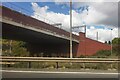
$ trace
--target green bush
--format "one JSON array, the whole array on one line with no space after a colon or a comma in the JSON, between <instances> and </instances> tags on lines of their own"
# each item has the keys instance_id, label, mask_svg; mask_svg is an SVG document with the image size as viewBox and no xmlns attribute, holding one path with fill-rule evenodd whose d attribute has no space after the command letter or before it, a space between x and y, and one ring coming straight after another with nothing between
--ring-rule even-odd
<instances>
[{"instance_id":1,"label":"green bush","mask_svg":"<svg viewBox=\"0 0 120 80\"><path fill-rule=\"evenodd\" d=\"M87 56L81 55L77 58L85 58Z\"/></svg>"},{"instance_id":2,"label":"green bush","mask_svg":"<svg viewBox=\"0 0 120 80\"><path fill-rule=\"evenodd\" d=\"M99 58L105 58L111 55L111 51L109 50L100 50L102 51L98 51L94 56L97 56Z\"/></svg>"},{"instance_id":3,"label":"green bush","mask_svg":"<svg viewBox=\"0 0 120 80\"><path fill-rule=\"evenodd\" d=\"M10 40L6 39L2 39L2 55L5 56L29 56L29 52L27 50L26 46L26 42L20 41Z\"/></svg>"}]
</instances>

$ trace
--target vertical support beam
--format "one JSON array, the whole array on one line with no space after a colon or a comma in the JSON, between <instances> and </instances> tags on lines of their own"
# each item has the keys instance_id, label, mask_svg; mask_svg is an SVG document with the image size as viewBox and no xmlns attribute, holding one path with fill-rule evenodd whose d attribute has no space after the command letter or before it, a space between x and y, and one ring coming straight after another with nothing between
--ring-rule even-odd
<instances>
[{"instance_id":1,"label":"vertical support beam","mask_svg":"<svg viewBox=\"0 0 120 80\"><path fill-rule=\"evenodd\" d=\"M70 58L72 58L72 0L70 0Z\"/></svg>"},{"instance_id":2,"label":"vertical support beam","mask_svg":"<svg viewBox=\"0 0 120 80\"><path fill-rule=\"evenodd\" d=\"M10 68L12 66L8 63L11 63L8 61L7 67Z\"/></svg>"},{"instance_id":3,"label":"vertical support beam","mask_svg":"<svg viewBox=\"0 0 120 80\"><path fill-rule=\"evenodd\" d=\"M111 58L112 56L112 30L114 29L111 29ZM111 70L113 68L113 64L111 62Z\"/></svg>"},{"instance_id":4,"label":"vertical support beam","mask_svg":"<svg viewBox=\"0 0 120 80\"><path fill-rule=\"evenodd\" d=\"M86 55L86 25L84 26L85 28L85 41L84 39L85 45L85 57Z\"/></svg>"},{"instance_id":5,"label":"vertical support beam","mask_svg":"<svg viewBox=\"0 0 120 80\"><path fill-rule=\"evenodd\" d=\"M112 62L110 66L111 68L112 70L113 68L113 64Z\"/></svg>"},{"instance_id":6,"label":"vertical support beam","mask_svg":"<svg viewBox=\"0 0 120 80\"><path fill-rule=\"evenodd\" d=\"M96 36L97 40L98 42L98 31Z\"/></svg>"},{"instance_id":7,"label":"vertical support beam","mask_svg":"<svg viewBox=\"0 0 120 80\"><path fill-rule=\"evenodd\" d=\"M112 55L112 30L114 29L111 29L111 57Z\"/></svg>"},{"instance_id":8,"label":"vertical support beam","mask_svg":"<svg viewBox=\"0 0 120 80\"><path fill-rule=\"evenodd\" d=\"M59 67L59 63L57 61L56 63L56 69L60 68Z\"/></svg>"},{"instance_id":9,"label":"vertical support beam","mask_svg":"<svg viewBox=\"0 0 120 80\"><path fill-rule=\"evenodd\" d=\"M85 26L85 38L86 36L86 31L87 29L85 24L84 28Z\"/></svg>"},{"instance_id":10,"label":"vertical support beam","mask_svg":"<svg viewBox=\"0 0 120 80\"><path fill-rule=\"evenodd\" d=\"M10 40L10 55L12 52L12 40Z\"/></svg>"},{"instance_id":11,"label":"vertical support beam","mask_svg":"<svg viewBox=\"0 0 120 80\"><path fill-rule=\"evenodd\" d=\"M28 68L31 68L31 62L28 62Z\"/></svg>"},{"instance_id":12,"label":"vertical support beam","mask_svg":"<svg viewBox=\"0 0 120 80\"><path fill-rule=\"evenodd\" d=\"M83 68L85 71L85 63L83 63Z\"/></svg>"}]
</instances>

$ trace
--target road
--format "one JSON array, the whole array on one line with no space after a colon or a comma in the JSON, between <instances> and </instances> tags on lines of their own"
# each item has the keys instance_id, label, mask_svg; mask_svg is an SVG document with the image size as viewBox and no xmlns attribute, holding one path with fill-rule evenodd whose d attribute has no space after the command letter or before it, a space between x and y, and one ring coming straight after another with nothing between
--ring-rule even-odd
<instances>
[{"instance_id":1,"label":"road","mask_svg":"<svg viewBox=\"0 0 120 80\"><path fill-rule=\"evenodd\" d=\"M8 70L2 70L2 77L5 78L118 78L118 73L109 73L95 72L55 72L51 71L53 72L47 71L22 71Z\"/></svg>"}]
</instances>

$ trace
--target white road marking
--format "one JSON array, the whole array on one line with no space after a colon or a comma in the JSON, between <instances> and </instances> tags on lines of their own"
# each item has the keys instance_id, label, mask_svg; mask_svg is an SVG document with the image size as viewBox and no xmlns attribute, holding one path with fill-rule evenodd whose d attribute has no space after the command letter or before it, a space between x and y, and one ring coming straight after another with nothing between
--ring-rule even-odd
<instances>
[{"instance_id":1,"label":"white road marking","mask_svg":"<svg viewBox=\"0 0 120 80\"><path fill-rule=\"evenodd\" d=\"M113 75L111 74L116 75L120 74L120 73L106 73L100 72L102 73L98 72L57 72L45 71L20 71L8 70L0 70L0 71L5 72L20 72L24 73L22 72L27 73L60 73L73 74L108 74L108 75L110 74Z\"/></svg>"}]
</instances>

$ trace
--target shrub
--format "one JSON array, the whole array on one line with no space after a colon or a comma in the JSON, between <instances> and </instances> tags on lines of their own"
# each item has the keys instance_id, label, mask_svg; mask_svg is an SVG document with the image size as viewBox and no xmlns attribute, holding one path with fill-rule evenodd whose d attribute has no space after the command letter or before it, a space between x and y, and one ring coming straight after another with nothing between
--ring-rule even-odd
<instances>
[{"instance_id":1,"label":"shrub","mask_svg":"<svg viewBox=\"0 0 120 80\"><path fill-rule=\"evenodd\" d=\"M77 58L85 58L87 56L81 55Z\"/></svg>"},{"instance_id":2,"label":"shrub","mask_svg":"<svg viewBox=\"0 0 120 80\"><path fill-rule=\"evenodd\" d=\"M94 56L96 56L100 58L104 58L110 56L111 55L111 51L109 50L100 50L102 51L98 51Z\"/></svg>"}]
</instances>

